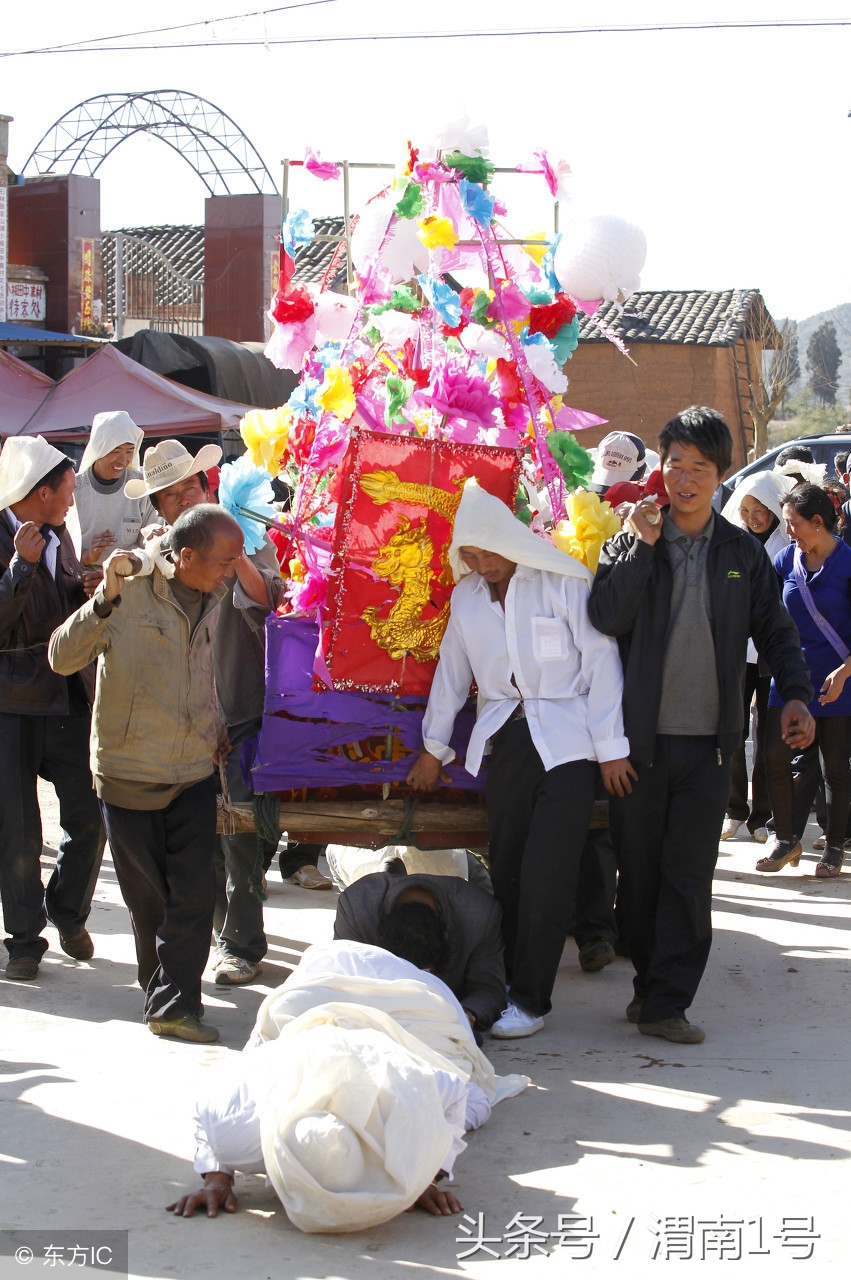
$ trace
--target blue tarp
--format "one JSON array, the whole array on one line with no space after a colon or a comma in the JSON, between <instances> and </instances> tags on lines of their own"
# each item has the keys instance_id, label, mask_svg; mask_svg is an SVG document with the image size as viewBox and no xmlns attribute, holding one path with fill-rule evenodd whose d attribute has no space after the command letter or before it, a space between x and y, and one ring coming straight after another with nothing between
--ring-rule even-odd
<instances>
[{"instance_id":1,"label":"blue tarp","mask_svg":"<svg viewBox=\"0 0 851 1280\"><path fill-rule=\"evenodd\" d=\"M80 344L87 345L99 345L101 340L88 338L71 334L49 331L11 323L0 322L0 344L15 342Z\"/></svg>"}]
</instances>

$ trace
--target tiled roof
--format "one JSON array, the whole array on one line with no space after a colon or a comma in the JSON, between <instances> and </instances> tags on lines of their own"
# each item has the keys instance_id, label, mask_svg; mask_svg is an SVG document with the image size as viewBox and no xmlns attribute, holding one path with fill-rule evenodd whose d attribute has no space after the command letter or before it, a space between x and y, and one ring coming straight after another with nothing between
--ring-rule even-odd
<instances>
[{"instance_id":1,"label":"tiled roof","mask_svg":"<svg viewBox=\"0 0 851 1280\"><path fill-rule=\"evenodd\" d=\"M308 245L297 250L295 282L299 284L317 283L321 284L330 266L338 245L344 240L344 222L342 216L315 218L314 223L316 238ZM333 281L328 281L328 287L346 288L346 260L344 247L338 259ZM331 239L321 239L325 235Z\"/></svg>"},{"instance_id":2,"label":"tiled roof","mask_svg":"<svg viewBox=\"0 0 851 1280\"><path fill-rule=\"evenodd\" d=\"M722 346L731 346L742 336L760 338L764 347L772 347L776 338L776 329L758 289L716 291L684 291L636 292L627 299L621 313L614 303L604 302L596 314L614 334L629 344L644 342ZM603 342L607 339L587 316L581 317L580 340L584 342Z\"/></svg>"},{"instance_id":3,"label":"tiled roof","mask_svg":"<svg viewBox=\"0 0 851 1280\"><path fill-rule=\"evenodd\" d=\"M145 240L167 258L174 270L194 281L204 281L204 227L192 225L168 225L119 229L126 235ZM103 240L112 240L117 232L103 232Z\"/></svg>"}]
</instances>

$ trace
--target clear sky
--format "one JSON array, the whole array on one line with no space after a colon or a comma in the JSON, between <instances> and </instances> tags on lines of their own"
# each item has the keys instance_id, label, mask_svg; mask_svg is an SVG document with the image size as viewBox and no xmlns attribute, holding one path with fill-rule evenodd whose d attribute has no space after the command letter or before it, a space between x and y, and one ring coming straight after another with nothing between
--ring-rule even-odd
<instances>
[{"instance_id":1,"label":"clear sky","mask_svg":"<svg viewBox=\"0 0 851 1280\"><path fill-rule=\"evenodd\" d=\"M0 58L0 112L16 117L10 128L10 166L18 169L45 131L74 104L100 93L171 88L196 92L230 115L254 143L277 182L283 156L299 158L309 143L329 159L396 160L407 136L425 140L462 109L488 125L494 163L514 166L542 146L571 163L578 207L621 215L643 226L649 243L642 287L664 289L759 287L775 317L803 318L851 299L848 229L851 204L851 27L674 31L488 36L489 31L635 23L850 18L838 0L826 0L812 13L802 0L602 0L580 5L567 0L429 0L333 0L232 22L216 21L248 8L237 0L149 0L142 6L33 0L3 7L3 50L33 48L204 19L205 27L140 39L145 44L174 40L213 40L214 47L46 54ZM137 136L121 146L100 169L103 228L203 220L204 186L184 161L157 139ZM460 31L482 32L473 38L414 39L228 48L226 40ZM518 213L519 231L552 225L541 179L510 178L504 193ZM317 213L338 211L338 186L301 178L292 199ZM360 181L361 196L380 185L375 176Z\"/></svg>"}]
</instances>

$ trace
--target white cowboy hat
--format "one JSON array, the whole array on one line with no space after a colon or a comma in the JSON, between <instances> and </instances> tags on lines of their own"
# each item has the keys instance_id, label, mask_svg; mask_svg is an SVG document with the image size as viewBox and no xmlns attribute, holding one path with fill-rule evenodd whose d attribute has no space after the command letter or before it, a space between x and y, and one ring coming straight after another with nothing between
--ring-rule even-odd
<instances>
[{"instance_id":1,"label":"white cowboy hat","mask_svg":"<svg viewBox=\"0 0 851 1280\"><path fill-rule=\"evenodd\" d=\"M0 510L4 510L23 500L39 481L63 461L68 461L67 456L40 436L26 437L16 436L8 438L0 454Z\"/></svg>"},{"instance_id":2,"label":"white cowboy hat","mask_svg":"<svg viewBox=\"0 0 851 1280\"><path fill-rule=\"evenodd\" d=\"M192 475L198 474L216 465L222 457L222 449L217 445L209 444L202 447L194 458L180 441L168 439L146 450L143 462L143 478L128 480L124 487L125 497L136 499L162 490Z\"/></svg>"}]
</instances>

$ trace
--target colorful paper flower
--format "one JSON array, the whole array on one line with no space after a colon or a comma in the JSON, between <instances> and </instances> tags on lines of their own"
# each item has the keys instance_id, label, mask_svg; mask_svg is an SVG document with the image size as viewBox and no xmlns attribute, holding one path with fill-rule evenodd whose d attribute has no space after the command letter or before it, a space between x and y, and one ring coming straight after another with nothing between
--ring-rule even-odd
<instances>
[{"instance_id":1,"label":"colorful paper flower","mask_svg":"<svg viewBox=\"0 0 851 1280\"><path fill-rule=\"evenodd\" d=\"M429 386L423 394L423 399L438 412L487 428L495 425L494 412L499 406L499 402L487 381L460 361L454 360L450 357L442 360L435 365Z\"/></svg>"},{"instance_id":2,"label":"colorful paper flower","mask_svg":"<svg viewBox=\"0 0 851 1280\"><path fill-rule=\"evenodd\" d=\"M391 295L393 288L393 277L387 268L376 258L369 258L364 263L361 271L355 273L358 295L363 305L367 306L371 304L385 302Z\"/></svg>"},{"instance_id":3,"label":"colorful paper flower","mask_svg":"<svg viewBox=\"0 0 851 1280\"><path fill-rule=\"evenodd\" d=\"M486 184L496 170L492 162L481 155L472 155L464 154L458 149L443 157L444 164L460 173L470 182Z\"/></svg>"},{"instance_id":4,"label":"colorful paper flower","mask_svg":"<svg viewBox=\"0 0 851 1280\"><path fill-rule=\"evenodd\" d=\"M274 410L255 410L246 415L240 422L239 430L248 452L248 456L253 466L264 468L269 475L276 476L280 473L282 460L288 448L289 433L294 415L288 405Z\"/></svg>"},{"instance_id":5,"label":"colorful paper flower","mask_svg":"<svg viewBox=\"0 0 851 1280\"><path fill-rule=\"evenodd\" d=\"M418 218L422 213L425 205L423 189L416 183L403 178L398 186L402 193L396 204L395 209L398 216L407 219Z\"/></svg>"},{"instance_id":6,"label":"colorful paper flower","mask_svg":"<svg viewBox=\"0 0 851 1280\"><path fill-rule=\"evenodd\" d=\"M268 469L254 464L248 455L244 455L220 468L218 496L220 506L236 520L244 534L244 550L249 553L257 552L264 544L265 524L246 515L243 508L275 521L278 514L272 504L274 496Z\"/></svg>"},{"instance_id":7,"label":"colorful paper flower","mask_svg":"<svg viewBox=\"0 0 851 1280\"><path fill-rule=\"evenodd\" d=\"M275 295L270 313L272 319L281 324L297 323L305 320L314 314L315 306L314 301L305 288L300 287L287 292L278 291Z\"/></svg>"},{"instance_id":8,"label":"colorful paper flower","mask_svg":"<svg viewBox=\"0 0 851 1280\"><path fill-rule=\"evenodd\" d=\"M480 225L486 227L490 225L494 214L494 196L476 182L470 182L466 178L462 178L457 185L464 211Z\"/></svg>"},{"instance_id":9,"label":"colorful paper flower","mask_svg":"<svg viewBox=\"0 0 851 1280\"><path fill-rule=\"evenodd\" d=\"M388 428L406 421L405 417L402 411L414 390L414 383L406 379L390 375L386 381L387 400L385 408L384 418L385 424Z\"/></svg>"},{"instance_id":10,"label":"colorful paper flower","mask_svg":"<svg viewBox=\"0 0 851 1280\"><path fill-rule=\"evenodd\" d=\"M312 315L302 322L282 324L275 322L273 332L263 354L279 369L287 368L294 372L299 373L305 355L313 345L316 332L316 317ZM270 320L274 318L270 313Z\"/></svg>"},{"instance_id":11,"label":"colorful paper flower","mask_svg":"<svg viewBox=\"0 0 851 1280\"><path fill-rule=\"evenodd\" d=\"M559 330L564 326L570 325L576 316L576 307L572 300L563 293L557 293L554 300L546 305L534 305L531 310L529 321L529 330L531 334L542 333L551 340Z\"/></svg>"},{"instance_id":12,"label":"colorful paper flower","mask_svg":"<svg viewBox=\"0 0 851 1280\"><path fill-rule=\"evenodd\" d=\"M586 484L594 468L594 464L590 455L569 432L552 431L546 435L546 444L569 488L577 488Z\"/></svg>"},{"instance_id":13,"label":"colorful paper flower","mask_svg":"<svg viewBox=\"0 0 851 1280\"><path fill-rule=\"evenodd\" d=\"M597 569L602 546L611 537L620 532L621 522L608 502L596 494L580 489L568 495L566 506L567 518L559 522L553 531L553 541L559 549L581 561L595 574Z\"/></svg>"},{"instance_id":14,"label":"colorful paper flower","mask_svg":"<svg viewBox=\"0 0 851 1280\"><path fill-rule=\"evenodd\" d=\"M550 341L554 349L556 363L561 366L571 358L579 343L580 331L580 323L577 317L571 323L562 327Z\"/></svg>"},{"instance_id":15,"label":"colorful paper flower","mask_svg":"<svg viewBox=\"0 0 851 1280\"><path fill-rule=\"evenodd\" d=\"M323 181L338 180L341 175L341 168L335 163L322 161L318 152L308 146L305 156L304 167L309 173Z\"/></svg>"},{"instance_id":16,"label":"colorful paper flower","mask_svg":"<svg viewBox=\"0 0 851 1280\"><path fill-rule=\"evenodd\" d=\"M417 276L418 282L423 292L442 321L449 326L454 326L458 324L461 318L461 305L459 297L455 290L441 280L430 274Z\"/></svg>"},{"instance_id":17,"label":"colorful paper flower","mask_svg":"<svg viewBox=\"0 0 851 1280\"><path fill-rule=\"evenodd\" d=\"M453 224L449 218L429 215L418 220L418 237L425 247L431 251L440 248L454 248L458 238Z\"/></svg>"},{"instance_id":18,"label":"colorful paper flower","mask_svg":"<svg viewBox=\"0 0 851 1280\"><path fill-rule=\"evenodd\" d=\"M327 369L322 385L315 397L317 403L325 410L331 413L344 422L352 416L356 407L351 378L347 368L341 365L335 365Z\"/></svg>"},{"instance_id":19,"label":"colorful paper flower","mask_svg":"<svg viewBox=\"0 0 851 1280\"><path fill-rule=\"evenodd\" d=\"M284 220L281 235L281 242L286 252L294 259L298 246L305 246L313 240L315 233L314 223L307 210L300 208L289 212Z\"/></svg>"}]
</instances>

